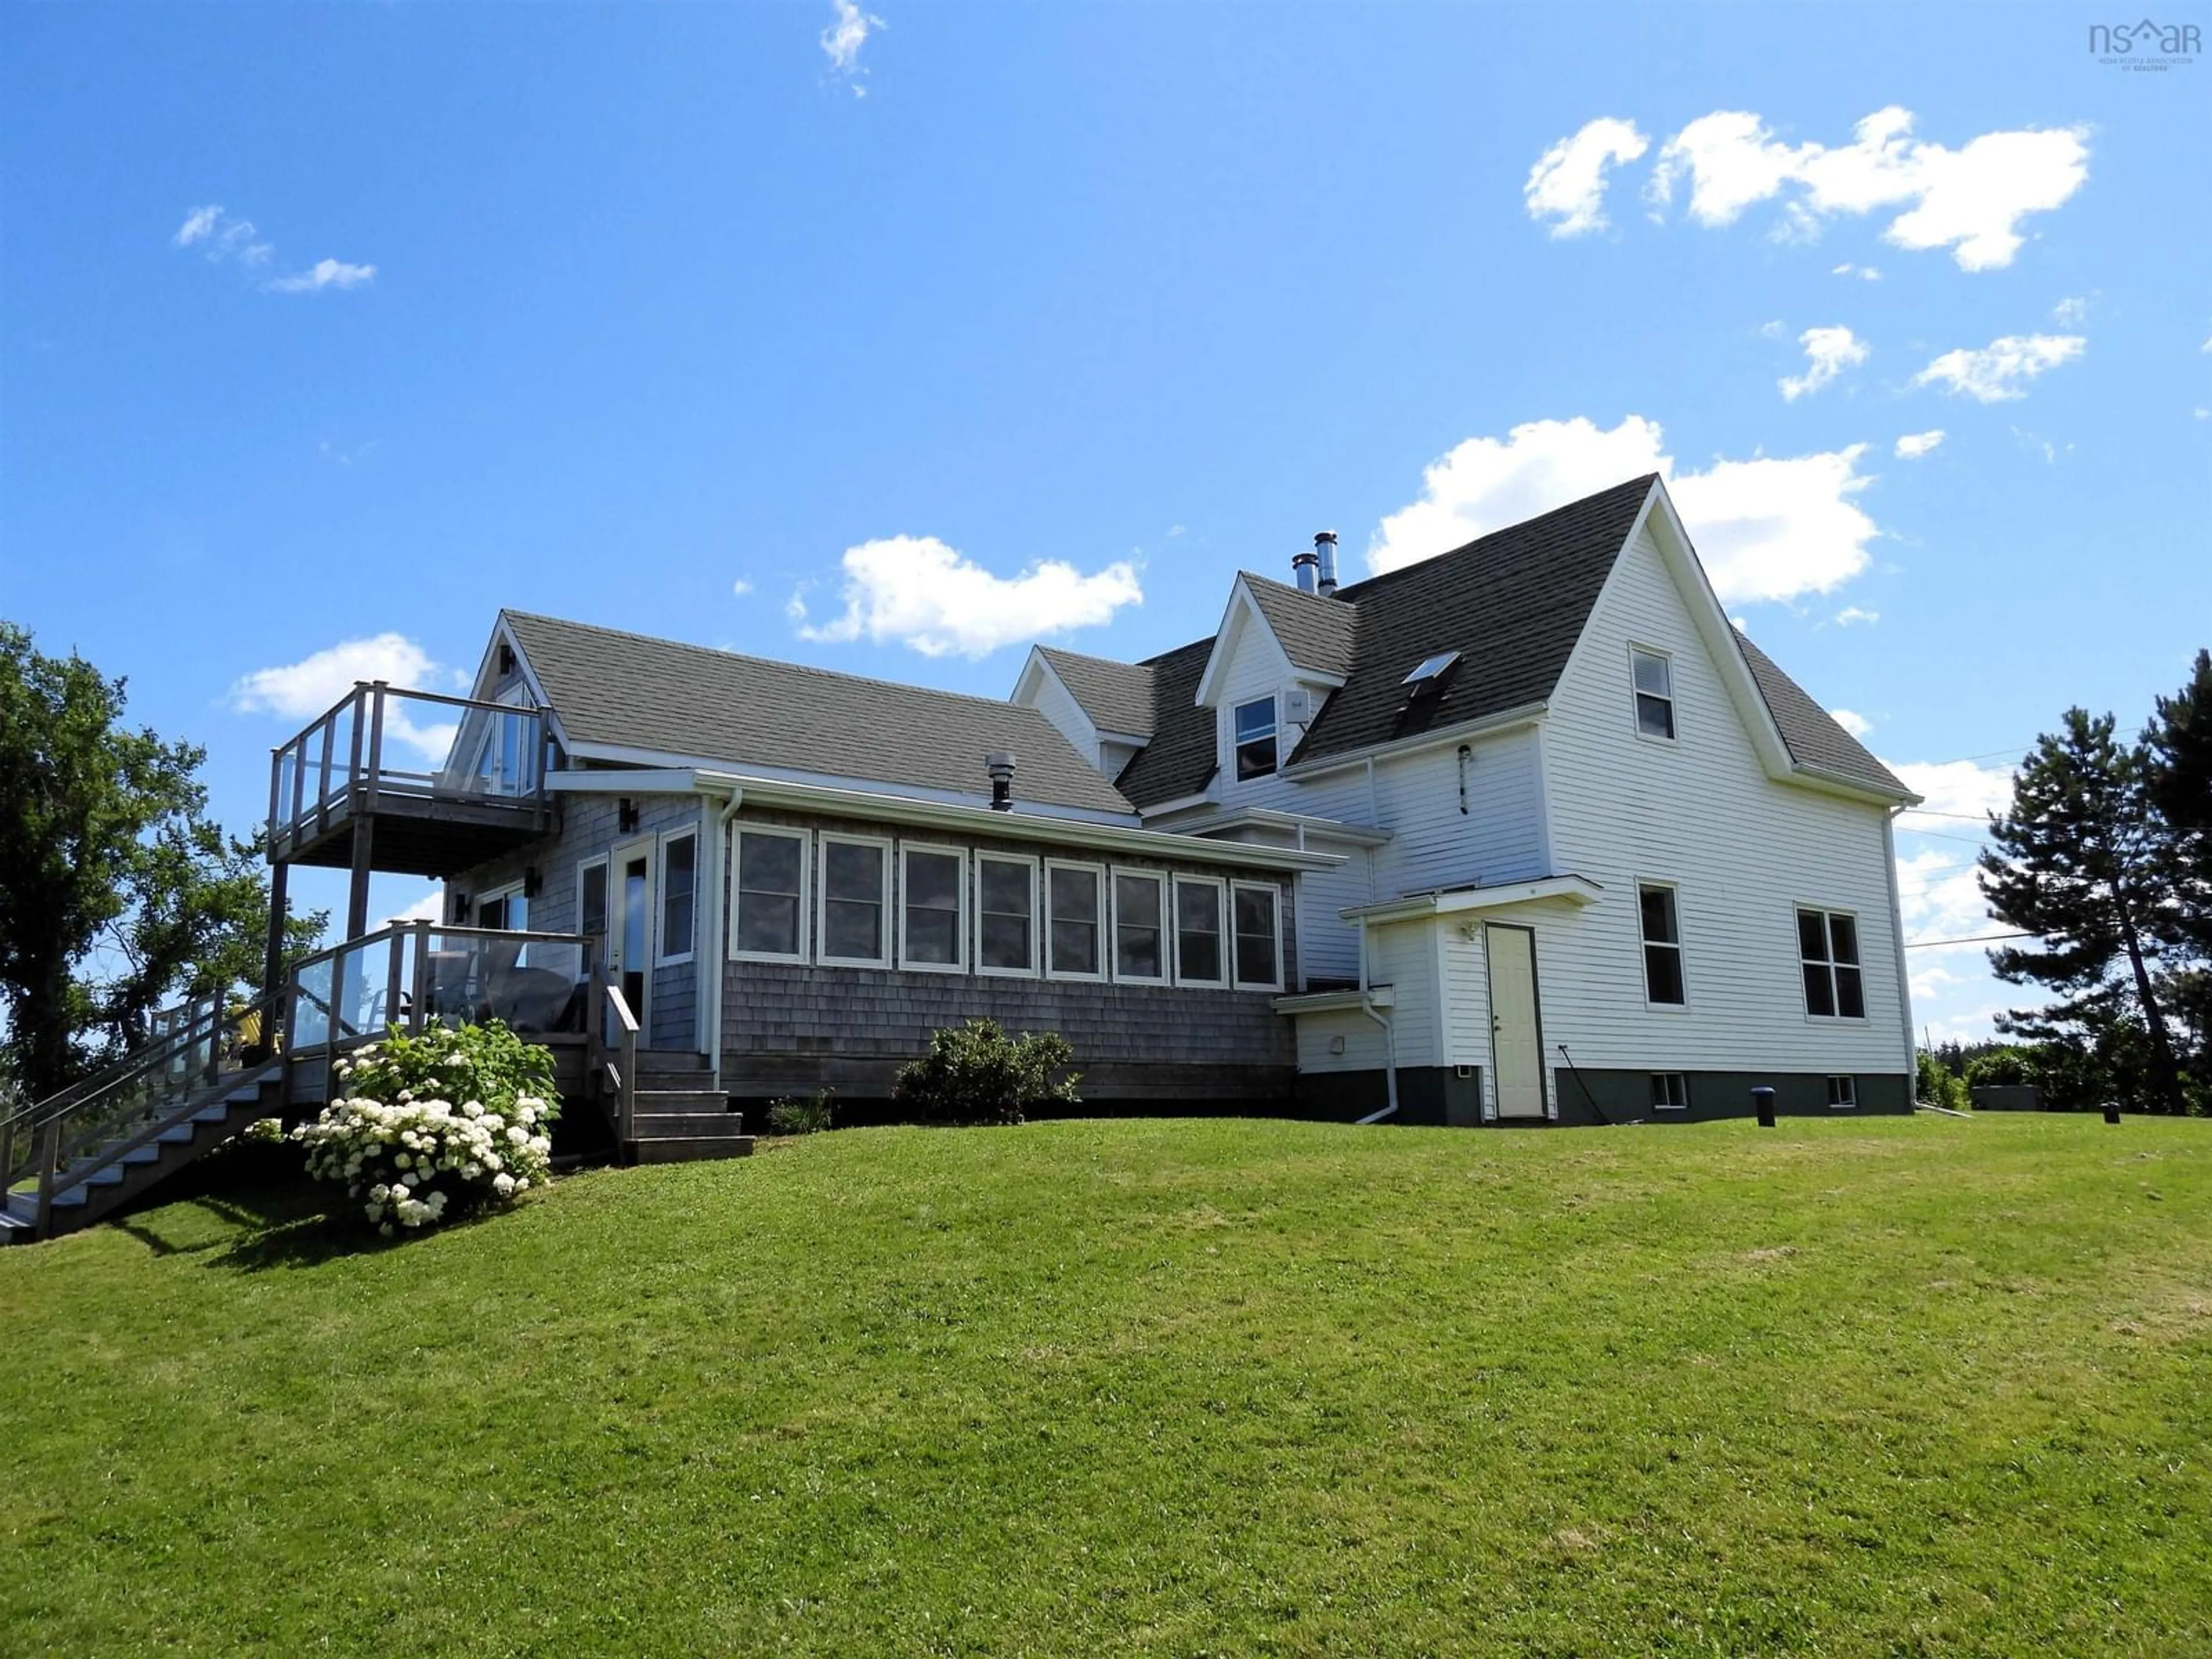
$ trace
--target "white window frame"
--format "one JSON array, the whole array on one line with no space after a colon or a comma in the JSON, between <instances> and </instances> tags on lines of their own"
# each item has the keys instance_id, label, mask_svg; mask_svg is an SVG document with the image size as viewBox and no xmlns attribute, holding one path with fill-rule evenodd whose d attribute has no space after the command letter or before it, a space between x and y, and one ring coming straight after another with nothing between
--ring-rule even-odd
<instances>
[{"instance_id":1,"label":"white window frame","mask_svg":"<svg viewBox=\"0 0 2212 1659\"><path fill-rule=\"evenodd\" d=\"M1655 1098L1650 1104L1654 1111L1684 1111L1689 1108L1689 1096L1686 1074L1679 1072L1655 1072L1650 1074L1654 1093L1680 1094L1679 1099L1660 1100Z\"/></svg>"},{"instance_id":2,"label":"white window frame","mask_svg":"<svg viewBox=\"0 0 2212 1659\"><path fill-rule=\"evenodd\" d=\"M1639 740L1670 747L1679 745L1680 725L1679 697L1673 677L1674 653L1662 648L1632 641L1628 645L1630 676L1632 731ZM1644 692L1636 681L1636 660L1638 656L1648 656L1659 661L1665 669L1668 690L1662 700L1668 706L1671 736L1644 731L1638 702L1640 696L1659 695Z\"/></svg>"},{"instance_id":3,"label":"white window frame","mask_svg":"<svg viewBox=\"0 0 2212 1659\"><path fill-rule=\"evenodd\" d=\"M960 975L967 971L969 911L967 890L968 851L963 847L901 840L898 853L899 865L897 920L896 924L898 965L902 970ZM948 858L954 863L954 960L949 963L927 963L909 958L907 927L908 913L907 860L915 854Z\"/></svg>"},{"instance_id":4,"label":"white window frame","mask_svg":"<svg viewBox=\"0 0 2212 1659\"><path fill-rule=\"evenodd\" d=\"M683 965L695 962L702 924L701 906L703 872L700 861L701 839L696 824L662 833L656 847L655 882L656 886L654 960L656 967ZM669 849L676 842L688 839L692 842L691 944L689 949L675 954L663 954L667 932ZM804 881L804 856L802 853L802 884Z\"/></svg>"},{"instance_id":5,"label":"white window frame","mask_svg":"<svg viewBox=\"0 0 2212 1659\"><path fill-rule=\"evenodd\" d=\"M1680 885L1674 882L1639 878L1634 881L1639 959L1647 1008L1656 1012L1681 1013L1689 1009L1686 952L1684 941ZM1655 946L1674 949L1683 995L1678 1003L1658 1000L1652 995L1649 951ZM1651 940L1644 934L1642 901L1645 890L1665 890L1670 896L1676 938L1672 943Z\"/></svg>"},{"instance_id":6,"label":"white window frame","mask_svg":"<svg viewBox=\"0 0 2212 1659\"><path fill-rule=\"evenodd\" d=\"M1799 902L1793 905L1790 915L1792 954L1799 969L1797 987L1805 1019L1825 1025L1863 1026L1869 1023L1865 933L1856 910L1811 902ZM1851 921L1859 948L1859 961L1844 964L1858 972L1862 1012L1856 1015L1844 1014L1835 973L1837 965L1831 919L1839 915ZM1814 1011L1805 995L1803 970L1811 966L1825 966L1828 975L1831 999L1836 1012L1823 1015ZM1829 954L1825 963L1804 956L1799 919L1804 912L1820 915L1824 945Z\"/></svg>"},{"instance_id":7,"label":"white window frame","mask_svg":"<svg viewBox=\"0 0 2212 1659\"><path fill-rule=\"evenodd\" d=\"M1284 901L1279 885L1270 882L1231 881L1230 902L1224 912L1224 943L1230 954L1227 967L1236 990L1281 992L1284 982L1283 923ZM1246 890L1263 891L1270 895L1273 918L1274 976L1270 981L1247 981L1241 977L1237 947L1237 933L1234 908L1236 893Z\"/></svg>"},{"instance_id":8,"label":"white window frame","mask_svg":"<svg viewBox=\"0 0 2212 1659\"><path fill-rule=\"evenodd\" d=\"M1832 1110L1856 1109L1858 1104L1856 1093L1856 1078L1854 1074L1829 1074L1826 1080L1829 1109ZM1840 1091L1844 1097L1837 1099L1838 1083L1844 1086Z\"/></svg>"},{"instance_id":9,"label":"white window frame","mask_svg":"<svg viewBox=\"0 0 2212 1659\"><path fill-rule=\"evenodd\" d=\"M1230 704L1228 710L1228 730L1230 750L1226 772L1231 782L1251 782L1279 775L1283 762L1282 742L1282 699L1279 692L1271 691L1260 696L1245 698ZM1242 772L1239 751L1245 742L1258 742L1258 738L1245 739L1239 736L1237 716L1242 708L1262 702L1269 704L1271 717L1267 735L1276 746L1273 762L1264 772L1255 772L1248 777Z\"/></svg>"},{"instance_id":10,"label":"white window frame","mask_svg":"<svg viewBox=\"0 0 2212 1659\"><path fill-rule=\"evenodd\" d=\"M527 911L529 902L523 881L518 879L478 893L472 899L471 927L484 927L482 918L484 907L489 903L517 896L523 897L526 906L526 924L528 921ZM526 926L521 929L513 929L503 925L500 931L529 931Z\"/></svg>"},{"instance_id":11,"label":"white window frame","mask_svg":"<svg viewBox=\"0 0 2212 1659\"><path fill-rule=\"evenodd\" d=\"M1173 945L1170 934L1174 920L1169 908L1171 895L1167 872L1157 870L1116 866L1109 868L1107 884L1112 947L1110 963L1113 981L1118 984L1164 986L1171 983ZM1118 883L1125 879L1144 881L1154 886L1158 898L1159 971L1155 976L1125 973L1120 962L1119 944L1120 921Z\"/></svg>"},{"instance_id":12,"label":"white window frame","mask_svg":"<svg viewBox=\"0 0 2212 1659\"><path fill-rule=\"evenodd\" d=\"M1107 979L1111 950L1109 897L1105 881L1105 865L1079 860L1046 859L1042 865L1041 905L1042 921L1040 947L1047 979L1066 981L1104 982ZM1054 966L1052 947L1052 874L1061 870L1085 872L1092 877L1097 900L1095 925L1097 930L1097 970L1093 972L1059 971Z\"/></svg>"},{"instance_id":13,"label":"white window frame","mask_svg":"<svg viewBox=\"0 0 2212 1659\"><path fill-rule=\"evenodd\" d=\"M1173 938L1175 982L1196 988L1225 989L1231 987L1234 969L1233 918L1231 912L1227 882L1221 878L1177 873L1173 878L1170 893L1170 924ZM1182 934L1175 891L1184 886L1203 886L1213 890L1219 930L1216 935L1219 953L1220 973L1214 978L1193 977L1186 972L1182 958Z\"/></svg>"},{"instance_id":14,"label":"white window frame","mask_svg":"<svg viewBox=\"0 0 2212 1659\"><path fill-rule=\"evenodd\" d=\"M810 918L810 884L812 878L811 838L806 831L781 826L739 823L734 826L730 845L728 943L731 961L804 964L808 959ZM741 948L743 892L741 884L743 837L769 837L798 842L799 849L796 951L790 953L750 951Z\"/></svg>"},{"instance_id":15,"label":"white window frame","mask_svg":"<svg viewBox=\"0 0 2212 1659\"><path fill-rule=\"evenodd\" d=\"M824 830L818 837L817 851L820 873L816 882L815 962L821 966L867 969L888 969L892 965L894 948L903 923L894 909L897 902L896 849L891 838ZM883 953L874 957L853 957L829 955L827 920L828 889L828 849L832 844L877 848L881 853L880 899L883 909L883 925L879 937Z\"/></svg>"},{"instance_id":16,"label":"white window frame","mask_svg":"<svg viewBox=\"0 0 2212 1659\"><path fill-rule=\"evenodd\" d=\"M1038 858L1030 854L990 851L979 848L973 854L971 961L977 975L1035 979L1039 975L1042 948L1042 898ZM982 866L986 862L1022 866L1025 870L1029 896L1029 962L1024 968L1009 968L986 964L982 947Z\"/></svg>"}]
</instances>

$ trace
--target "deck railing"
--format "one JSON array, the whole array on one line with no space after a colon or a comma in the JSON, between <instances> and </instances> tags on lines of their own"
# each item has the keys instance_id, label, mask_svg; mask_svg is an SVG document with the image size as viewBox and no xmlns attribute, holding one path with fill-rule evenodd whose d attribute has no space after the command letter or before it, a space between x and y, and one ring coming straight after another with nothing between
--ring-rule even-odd
<instances>
[{"instance_id":1,"label":"deck railing","mask_svg":"<svg viewBox=\"0 0 2212 1659\"><path fill-rule=\"evenodd\" d=\"M457 927L427 921L393 925L302 960L290 973L285 1054L292 1062L325 1058L398 1030L416 1035L431 1024L462 1024L497 1018L524 1038L588 1035L604 975L598 936Z\"/></svg>"},{"instance_id":2,"label":"deck railing","mask_svg":"<svg viewBox=\"0 0 2212 1659\"><path fill-rule=\"evenodd\" d=\"M320 836L351 815L374 811L383 801L449 801L545 803L549 727L545 710L364 683L272 753L268 838L276 851Z\"/></svg>"}]
</instances>

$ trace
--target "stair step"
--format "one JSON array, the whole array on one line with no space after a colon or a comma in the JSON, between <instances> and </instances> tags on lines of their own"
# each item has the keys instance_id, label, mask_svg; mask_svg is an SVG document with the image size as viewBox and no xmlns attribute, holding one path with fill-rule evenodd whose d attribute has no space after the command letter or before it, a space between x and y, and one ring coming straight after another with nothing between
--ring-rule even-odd
<instances>
[{"instance_id":1,"label":"stair step","mask_svg":"<svg viewBox=\"0 0 2212 1659\"><path fill-rule=\"evenodd\" d=\"M634 1138L641 1140L673 1139L725 1139L743 1134L743 1119L738 1115L726 1112L707 1113L638 1113L633 1118Z\"/></svg>"},{"instance_id":2,"label":"stair step","mask_svg":"<svg viewBox=\"0 0 2212 1659\"><path fill-rule=\"evenodd\" d=\"M720 1091L709 1089L649 1089L641 1087L635 1093L635 1109L640 1112L726 1113L728 1098Z\"/></svg>"},{"instance_id":3,"label":"stair step","mask_svg":"<svg viewBox=\"0 0 2212 1659\"><path fill-rule=\"evenodd\" d=\"M94 1170L84 1177L78 1184L84 1187L119 1185L125 1178L125 1172L119 1165L112 1164Z\"/></svg>"},{"instance_id":4,"label":"stair step","mask_svg":"<svg viewBox=\"0 0 2212 1659\"><path fill-rule=\"evenodd\" d=\"M230 1108L227 1103L219 1102L200 1110L193 1115L192 1121L208 1123L221 1123L229 1116Z\"/></svg>"},{"instance_id":5,"label":"stair step","mask_svg":"<svg viewBox=\"0 0 2212 1659\"><path fill-rule=\"evenodd\" d=\"M749 1156L753 1152L753 1137L747 1135L720 1137L697 1137L636 1140L631 1143L632 1158L637 1164L661 1164Z\"/></svg>"},{"instance_id":6,"label":"stair step","mask_svg":"<svg viewBox=\"0 0 2212 1659\"><path fill-rule=\"evenodd\" d=\"M196 1126L191 1122L173 1126L161 1132L156 1139L161 1143L173 1145L188 1144L195 1139L197 1133Z\"/></svg>"}]
</instances>

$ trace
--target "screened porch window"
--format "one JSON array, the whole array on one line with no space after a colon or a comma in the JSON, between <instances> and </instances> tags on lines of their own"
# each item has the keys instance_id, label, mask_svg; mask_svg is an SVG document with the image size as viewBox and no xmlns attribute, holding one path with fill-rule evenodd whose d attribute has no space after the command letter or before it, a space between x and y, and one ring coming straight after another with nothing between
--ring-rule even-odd
<instances>
[{"instance_id":1,"label":"screened porch window","mask_svg":"<svg viewBox=\"0 0 2212 1659\"><path fill-rule=\"evenodd\" d=\"M744 956L795 960L802 956L805 879L805 839L795 834L749 830L741 831L738 838L736 951Z\"/></svg>"}]
</instances>

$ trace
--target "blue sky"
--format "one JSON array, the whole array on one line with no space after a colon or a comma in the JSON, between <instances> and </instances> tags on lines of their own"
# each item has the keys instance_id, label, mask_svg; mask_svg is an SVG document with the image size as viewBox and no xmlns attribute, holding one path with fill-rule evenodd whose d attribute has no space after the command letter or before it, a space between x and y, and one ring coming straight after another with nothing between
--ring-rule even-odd
<instances>
[{"instance_id":1,"label":"blue sky","mask_svg":"<svg viewBox=\"0 0 2212 1659\"><path fill-rule=\"evenodd\" d=\"M433 679L474 663L501 604L996 696L1010 690L1029 637L1134 658L1210 631L1236 568L1280 574L1316 528L1340 529L1350 573L1424 554L1662 459L1732 615L1946 811L1972 813L2002 787L2003 764L2072 701L2136 720L2183 676L2212 618L2210 61L2145 74L2099 61L2086 8L953 6L15 6L0 17L0 160L8 177L0 302L0 611L129 677L136 718L207 744L217 811L242 828L264 805L268 747L362 665ZM1922 817L1901 845L1916 937L1977 932L1969 820ZM2011 1000L1969 949L1915 953L1923 1022L1963 1033Z\"/></svg>"}]
</instances>

